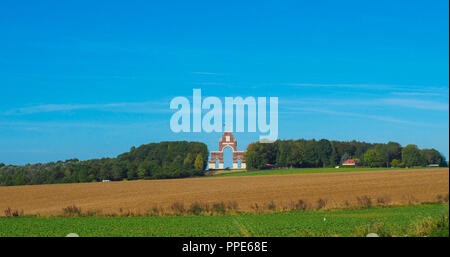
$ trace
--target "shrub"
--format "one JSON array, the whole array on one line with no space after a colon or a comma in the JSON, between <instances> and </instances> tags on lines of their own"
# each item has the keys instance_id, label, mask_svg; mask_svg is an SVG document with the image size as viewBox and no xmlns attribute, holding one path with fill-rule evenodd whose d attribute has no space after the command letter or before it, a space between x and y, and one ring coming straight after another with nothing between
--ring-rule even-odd
<instances>
[{"instance_id":1,"label":"shrub","mask_svg":"<svg viewBox=\"0 0 450 257\"><path fill-rule=\"evenodd\" d=\"M74 205L70 206L63 208L63 214L66 216L82 216L82 212L81 208L78 207Z\"/></svg>"},{"instance_id":2,"label":"shrub","mask_svg":"<svg viewBox=\"0 0 450 257\"><path fill-rule=\"evenodd\" d=\"M212 211L217 214L222 215L224 215L226 212L226 207L224 203L225 202L221 202L219 203L213 203L212 207Z\"/></svg>"},{"instance_id":3,"label":"shrub","mask_svg":"<svg viewBox=\"0 0 450 257\"><path fill-rule=\"evenodd\" d=\"M120 216L123 217L133 217L137 215L130 210L128 210L124 211L121 207L120 210Z\"/></svg>"},{"instance_id":4,"label":"shrub","mask_svg":"<svg viewBox=\"0 0 450 257\"><path fill-rule=\"evenodd\" d=\"M377 203L380 205L388 205L391 201L390 197L388 196L384 196L382 197L378 197L377 199Z\"/></svg>"},{"instance_id":5,"label":"shrub","mask_svg":"<svg viewBox=\"0 0 450 257\"><path fill-rule=\"evenodd\" d=\"M359 206L366 208L368 208L372 206L372 201L370 197L366 195L365 195L361 197L357 197L357 201Z\"/></svg>"},{"instance_id":6,"label":"shrub","mask_svg":"<svg viewBox=\"0 0 450 257\"><path fill-rule=\"evenodd\" d=\"M23 210L20 211L16 209L17 210L14 210L9 207L4 211L6 217L19 217L24 215L24 214Z\"/></svg>"},{"instance_id":7,"label":"shrub","mask_svg":"<svg viewBox=\"0 0 450 257\"><path fill-rule=\"evenodd\" d=\"M250 207L254 212L259 213L261 210L261 208L258 203L255 203L250 206Z\"/></svg>"},{"instance_id":8,"label":"shrub","mask_svg":"<svg viewBox=\"0 0 450 257\"><path fill-rule=\"evenodd\" d=\"M327 203L327 200L325 199L319 198L317 202L318 209L322 209L322 208L326 207Z\"/></svg>"},{"instance_id":9,"label":"shrub","mask_svg":"<svg viewBox=\"0 0 450 257\"><path fill-rule=\"evenodd\" d=\"M233 200L235 201L231 201L227 202L226 208L228 209L226 210L233 211L237 211L238 209L238 205L237 201Z\"/></svg>"},{"instance_id":10,"label":"shrub","mask_svg":"<svg viewBox=\"0 0 450 257\"><path fill-rule=\"evenodd\" d=\"M310 208L310 204L307 202L301 199L296 203L295 208L297 210L302 210L304 211Z\"/></svg>"},{"instance_id":11,"label":"shrub","mask_svg":"<svg viewBox=\"0 0 450 257\"><path fill-rule=\"evenodd\" d=\"M269 203L267 206L267 209L271 211L275 211L276 209L276 205L274 201L273 200L270 202Z\"/></svg>"},{"instance_id":12,"label":"shrub","mask_svg":"<svg viewBox=\"0 0 450 257\"><path fill-rule=\"evenodd\" d=\"M85 214L84 216L91 217L99 216L103 215L101 213L101 211L92 210L88 210Z\"/></svg>"},{"instance_id":13,"label":"shrub","mask_svg":"<svg viewBox=\"0 0 450 257\"><path fill-rule=\"evenodd\" d=\"M419 201L415 196L411 194L406 194L408 195L404 195L403 198L404 199L408 202L409 205L413 205L418 203Z\"/></svg>"},{"instance_id":14,"label":"shrub","mask_svg":"<svg viewBox=\"0 0 450 257\"><path fill-rule=\"evenodd\" d=\"M170 208L171 208L172 211L176 214L181 214L185 213L185 210L184 203L180 202L176 202L172 204Z\"/></svg>"},{"instance_id":15,"label":"shrub","mask_svg":"<svg viewBox=\"0 0 450 257\"><path fill-rule=\"evenodd\" d=\"M449 217L448 215L437 218L432 219L434 218L429 217L423 220L419 221L414 224L413 224L411 233L414 235L419 236L426 236L435 231L439 230L444 229L448 230L449 226Z\"/></svg>"},{"instance_id":16,"label":"shrub","mask_svg":"<svg viewBox=\"0 0 450 257\"><path fill-rule=\"evenodd\" d=\"M153 207L147 211L147 215L150 216L159 216L161 213L160 209L157 209L159 208L155 206Z\"/></svg>"},{"instance_id":17,"label":"shrub","mask_svg":"<svg viewBox=\"0 0 450 257\"><path fill-rule=\"evenodd\" d=\"M342 205L346 208L349 208L351 205L349 201L348 200L344 200L346 201L343 201Z\"/></svg>"},{"instance_id":18,"label":"shrub","mask_svg":"<svg viewBox=\"0 0 450 257\"><path fill-rule=\"evenodd\" d=\"M391 237L392 235L390 232L383 223L375 223L371 222L373 223L364 226L358 227L356 228L354 233L353 234L354 236L359 237L365 237L369 234L371 233L375 233L380 237Z\"/></svg>"},{"instance_id":19,"label":"shrub","mask_svg":"<svg viewBox=\"0 0 450 257\"><path fill-rule=\"evenodd\" d=\"M203 213L204 211L204 210L200 203L196 202L195 202L191 204L189 208L188 212L193 215L199 215Z\"/></svg>"}]
</instances>

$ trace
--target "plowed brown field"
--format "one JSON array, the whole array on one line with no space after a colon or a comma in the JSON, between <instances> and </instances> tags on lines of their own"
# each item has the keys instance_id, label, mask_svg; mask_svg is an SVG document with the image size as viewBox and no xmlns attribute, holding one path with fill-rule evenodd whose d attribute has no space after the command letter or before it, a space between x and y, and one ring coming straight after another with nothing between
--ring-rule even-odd
<instances>
[{"instance_id":1,"label":"plowed brown field","mask_svg":"<svg viewBox=\"0 0 450 257\"><path fill-rule=\"evenodd\" d=\"M63 208L74 204L84 210L100 210L106 213L111 212L118 212L121 207L125 210L144 211L156 206L166 208L175 202L183 202L186 206L196 201L206 203L236 201L240 210L249 210L251 205L255 203L263 204L272 200L280 204L301 199L313 203L319 198L327 199L330 206L337 206L346 200L351 204L356 204L356 197L366 195L374 198L388 196L393 203L404 203L411 200L424 201L436 201L436 195L446 196L449 192L449 168L440 169L404 170L307 174L263 176L200 178L169 180L97 183L26 186L0 187L0 216L4 215L3 210L9 207L15 209L24 210L24 214L59 215Z\"/></svg>"}]
</instances>

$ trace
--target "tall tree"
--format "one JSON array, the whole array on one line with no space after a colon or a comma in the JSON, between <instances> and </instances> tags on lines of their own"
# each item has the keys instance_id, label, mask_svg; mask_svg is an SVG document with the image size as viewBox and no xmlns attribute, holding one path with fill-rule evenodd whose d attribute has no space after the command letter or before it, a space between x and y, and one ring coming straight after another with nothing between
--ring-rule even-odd
<instances>
[{"instance_id":1,"label":"tall tree","mask_svg":"<svg viewBox=\"0 0 450 257\"><path fill-rule=\"evenodd\" d=\"M423 149L419 152L421 152L422 157L426 162L428 164L437 164L440 166L446 166L446 158L441 153L434 149Z\"/></svg>"},{"instance_id":2,"label":"tall tree","mask_svg":"<svg viewBox=\"0 0 450 257\"><path fill-rule=\"evenodd\" d=\"M328 140L324 139L317 141L316 148L317 156L319 159L319 166L327 167L332 165L330 161L331 154L333 153L332 145L331 144Z\"/></svg>"},{"instance_id":3,"label":"tall tree","mask_svg":"<svg viewBox=\"0 0 450 257\"><path fill-rule=\"evenodd\" d=\"M364 155L364 162L367 166L372 167L380 167L384 165L384 161L382 156L380 155L376 149L369 149Z\"/></svg>"},{"instance_id":4,"label":"tall tree","mask_svg":"<svg viewBox=\"0 0 450 257\"><path fill-rule=\"evenodd\" d=\"M204 161L202 156L201 154L197 154L194 165L195 170L203 170L205 165L204 166Z\"/></svg>"},{"instance_id":5,"label":"tall tree","mask_svg":"<svg viewBox=\"0 0 450 257\"><path fill-rule=\"evenodd\" d=\"M420 151L416 145L410 144L403 148L402 153L402 160L408 168L409 167L420 166L424 166L426 163L426 161L421 154Z\"/></svg>"}]
</instances>

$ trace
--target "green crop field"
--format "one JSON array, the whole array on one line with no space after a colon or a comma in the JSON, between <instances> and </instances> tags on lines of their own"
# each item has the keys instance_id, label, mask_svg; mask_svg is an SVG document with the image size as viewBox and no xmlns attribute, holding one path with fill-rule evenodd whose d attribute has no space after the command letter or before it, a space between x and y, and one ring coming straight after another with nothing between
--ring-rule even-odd
<instances>
[{"instance_id":1,"label":"green crop field","mask_svg":"<svg viewBox=\"0 0 450 257\"><path fill-rule=\"evenodd\" d=\"M138 236L147 237L197 237L201 236L214 237L228 237L251 236L261 237L272 236L276 237L319 236L362 236L369 232L376 232L384 236L449 236L448 226L449 204L425 204L415 206L329 211L297 212L266 214L244 214L224 216L186 216L164 217L109 217L63 218L59 217L51 218L29 217L7 218L0 218L0 237L35 237L39 236L52 237L62 237L70 233L76 233L83 237L134 237Z\"/></svg>"},{"instance_id":2,"label":"green crop field","mask_svg":"<svg viewBox=\"0 0 450 257\"><path fill-rule=\"evenodd\" d=\"M266 170L246 171L240 170L236 171L230 170L225 170L213 172L212 175L216 177L229 176L248 176L269 175L279 175L302 174L321 173L354 172L374 171L381 170L407 170L409 169L401 168L338 168L340 169L332 168L293 168L289 169L282 169ZM417 167L416 169L435 169L433 168Z\"/></svg>"}]
</instances>

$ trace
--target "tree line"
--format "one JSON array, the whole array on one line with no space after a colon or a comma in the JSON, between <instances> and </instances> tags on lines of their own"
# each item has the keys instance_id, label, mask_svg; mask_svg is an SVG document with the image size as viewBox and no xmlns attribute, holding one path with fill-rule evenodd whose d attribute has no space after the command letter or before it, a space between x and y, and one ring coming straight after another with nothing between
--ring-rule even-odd
<instances>
[{"instance_id":1,"label":"tree line","mask_svg":"<svg viewBox=\"0 0 450 257\"><path fill-rule=\"evenodd\" d=\"M411 144L403 147L398 143L394 142L384 143L370 143L354 141L349 142L321 140L301 140L280 140L273 143L253 143L248 146L246 154L246 163L249 170L265 168L267 164L271 164L277 167L294 167L298 168L307 167L334 167L341 164L347 160L352 159L356 161L359 165L370 167L404 167L425 166L431 164L437 164L440 166L448 166L445 157L438 151L434 149L420 149L415 145Z\"/></svg>"},{"instance_id":2,"label":"tree line","mask_svg":"<svg viewBox=\"0 0 450 257\"><path fill-rule=\"evenodd\" d=\"M179 141L181 142L166 142L146 144L139 147L132 147L130 151L122 154L114 158L106 158L81 161L77 159L40 164L30 164L22 166L8 165L0 164L0 186L48 184L65 183L98 182L106 180L117 181L123 180L146 179L158 179L179 178L204 175L208 159L209 152L207 147L204 143Z\"/></svg>"}]
</instances>

